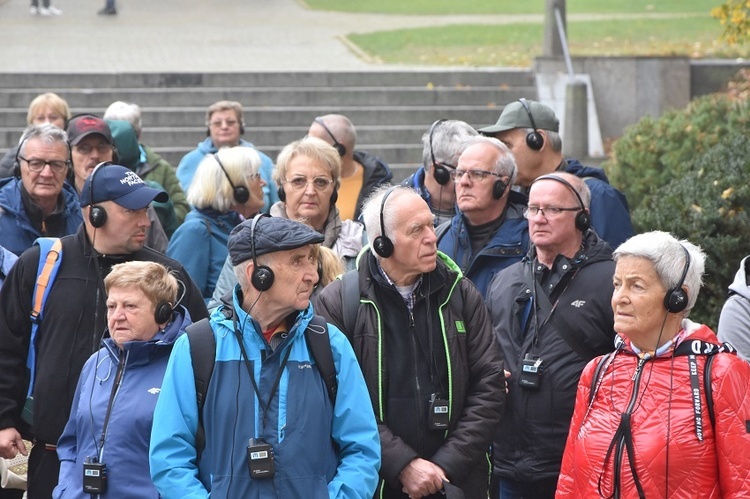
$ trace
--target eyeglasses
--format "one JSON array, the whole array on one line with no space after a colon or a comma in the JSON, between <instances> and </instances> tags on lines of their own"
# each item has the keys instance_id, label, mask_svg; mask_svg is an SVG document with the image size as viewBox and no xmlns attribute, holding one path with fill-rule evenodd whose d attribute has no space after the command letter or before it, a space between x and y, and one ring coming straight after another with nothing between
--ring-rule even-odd
<instances>
[{"instance_id":1,"label":"eyeglasses","mask_svg":"<svg viewBox=\"0 0 750 499\"><path fill-rule=\"evenodd\" d=\"M535 216L540 213L546 218L556 218L560 216L563 212L572 211L581 211L581 207L569 207L565 208L561 207L552 207L552 206L544 208L536 206L528 206L523 212L524 217L528 219Z\"/></svg>"},{"instance_id":2,"label":"eyeglasses","mask_svg":"<svg viewBox=\"0 0 750 499\"><path fill-rule=\"evenodd\" d=\"M227 119L223 120L215 120L210 122L209 125L210 127L215 128L221 127L223 123L224 124L228 127L233 127L237 125L239 121L232 119Z\"/></svg>"},{"instance_id":3,"label":"eyeglasses","mask_svg":"<svg viewBox=\"0 0 750 499\"><path fill-rule=\"evenodd\" d=\"M113 149L113 146L110 144L102 143L95 146L92 146L87 144L77 145L73 147L79 153L86 156L91 154L94 149L100 154L104 154L108 151Z\"/></svg>"},{"instance_id":4,"label":"eyeglasses","mask_svg":"<svg viewBox=\"0 0 750 499\"><path fill-rule=\"evenodd\" d=\"M28 167L31 172L38 173L42 171L48 164L53 173L60 173L64 171L68 166L69 162L64 160L53 160L31 159L27 159L23 157L19 156L20 160L26 161Z\"/></svg>"},{"instance_id":5,"label":"eyeglasses","mask_svg":"<svg viewBox=\"0 0 750 499\"><path fill-rule=\"evenodd\" d=\"M317 191L321 191L325 190L328 186L334 182L334 180L329 178L323 177L316 177L309 181L304 177L297 177L290 179L286 179L286 183L290 184L295 190L300 190L306 188L307 184L312 184Z\"/></svg>"},{"instance_id":6,"label":"eyeglasses","mask_svg":"<svg viewBox=\"0 0 750 499\"><path fill-rule=\"evenodd\" d=\"M473 182L479 182L485 179L490 175L498 177L503 176L497 173L481 170L463 170L455 169L450 171L450 175L454 182L459 180L465 175L463 174L468 174L468 178Z\"/></svg>"}]
</instances>

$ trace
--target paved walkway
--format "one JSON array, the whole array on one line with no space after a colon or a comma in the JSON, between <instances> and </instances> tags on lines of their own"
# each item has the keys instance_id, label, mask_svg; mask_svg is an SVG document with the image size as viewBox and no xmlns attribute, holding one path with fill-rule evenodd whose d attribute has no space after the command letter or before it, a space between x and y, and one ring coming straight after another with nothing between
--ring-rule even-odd
<instances>
[{"instance_id":1,"label":"paved walkway","mask_svg":"<svg viewBox=\"0 0 750 499\"><path fill-rule=\"evenodd\" d=\"M64 11L61 17L33 17L29 15L29 0L0 0L0 72L108 72L195 71L352 70L390 67L372 63L344 41L346 33L463 23L503 24L519 22L543 22L543 15L518 15L412 16L319 12L309 10L295 0L117 0L119 14L115 17L100 17L95 14L104 4L104 0L51 0ZM612 15L569 16L569 20L606 18Z\"/></svg>"}]
</instances>

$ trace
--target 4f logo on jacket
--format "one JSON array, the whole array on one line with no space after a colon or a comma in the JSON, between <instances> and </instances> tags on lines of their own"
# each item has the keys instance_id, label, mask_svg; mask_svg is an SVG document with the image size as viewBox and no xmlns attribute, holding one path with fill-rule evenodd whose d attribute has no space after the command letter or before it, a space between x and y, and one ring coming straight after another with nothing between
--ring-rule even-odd
<instances>
[{"instance_id":1,"label":"4f logo on jacket","mask_svg":"<svg viewBox=\"0 0 750 499\"><path fill-rule=\"evenodd\" d=\"M576 300L572 302L571 301L571 306L578 308L582 307L586 302L585 300Z\"/></svg>"}]
</instances>

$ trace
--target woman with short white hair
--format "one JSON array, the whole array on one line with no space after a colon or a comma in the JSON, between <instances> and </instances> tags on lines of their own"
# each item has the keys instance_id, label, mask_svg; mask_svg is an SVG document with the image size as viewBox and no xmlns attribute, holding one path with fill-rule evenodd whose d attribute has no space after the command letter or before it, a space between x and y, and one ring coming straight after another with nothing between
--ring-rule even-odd
<instances>
[{"instance_id":1,"label":"woman with short white hair","mask_svg":"<svg viewBox=\"0 0 750 499\"><path fill-rule=\"evenodd\" d=\"M264 204L262 188L265 184L259 173L260 159L255 149L239 146L220 150L217 154L207 155L200 164L187 193L187 200L193 206L184 223L172 235L166 254L181 263L201 290L204 299L208 300L212 294L221 269L228 254L227 247L228 236L232 229L243 220L256 214Z\"/></svg>"}]
</instances>

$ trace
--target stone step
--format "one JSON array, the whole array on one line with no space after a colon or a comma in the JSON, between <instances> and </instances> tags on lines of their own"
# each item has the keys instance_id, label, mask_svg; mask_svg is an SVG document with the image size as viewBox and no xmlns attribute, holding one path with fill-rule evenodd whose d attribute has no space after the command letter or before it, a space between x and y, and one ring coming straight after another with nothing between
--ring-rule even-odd
<instances>
[{"instance_id":1,"label":"stone step","mask_svg":"<svg viewBox=\"0 0 750 499\"><path fill-rule=\"evenodd\" d=\"M360 71L292 72L268 71L264 72L186 73L4 73L0 81L0 87L36 89L40 93L52 88L56 89L160 87L267 87L271 88L288 87L411 86L454 86L458 85L487 86L507 85L512 86L534 86L534 75L530 70L499 68L495 70L483 68L462 70L448 69L413 69L401 71L385 70Z\"/></svg>"},{"instance_id":2,"label":"stone step","mask_svg":"<svg viewBox=\"0 0 750 499\"><path fill-rule=\"evenodd\" d=\"M488 105L396 106L346 106L330 107L304 106L282 107L245 107L244 119L246 126L300 126L309 125L314 117L328 113L341 113L349 117L356 126L393 124L407 124L428 126L434 121L441 118L459 119L472 124L494 123L502 109L502 106ZM205 107L148 107L142 109L142 120L145 128L152 127L168 127L199 126L205 122ZM12 108L0 113L0 121L8 126L17 126L20 131L25 125L27 109ZM74 113L88 113L101 114L102 110L93 108L75 108Z\"/></svg>"},{"instance_id":3,"label":"stone step","mask_svg":"<svg viewBox=\"0 0 750 499\"><path fill-rule=\"evenodd\" d=\"M325 106L329 107L367 105L391 106L448 105L459 103L466 105L499 105L535 94L535 88L531 86L510 87L506 85L483 87L465 85L454 87L356 87L328 88L295 87L283 88L251 88L243 87L221 88L133 88L113 89L109 88L89 89L0 89L0 107L25 111L32 99L45 91L52 91L64 98L73 109L94 109L96 113L101 115L109 104L117 100L136 103L142 107L207 107L218 100L235 100L245 105L262 106Z\"/></svg>"}]
</instances>

